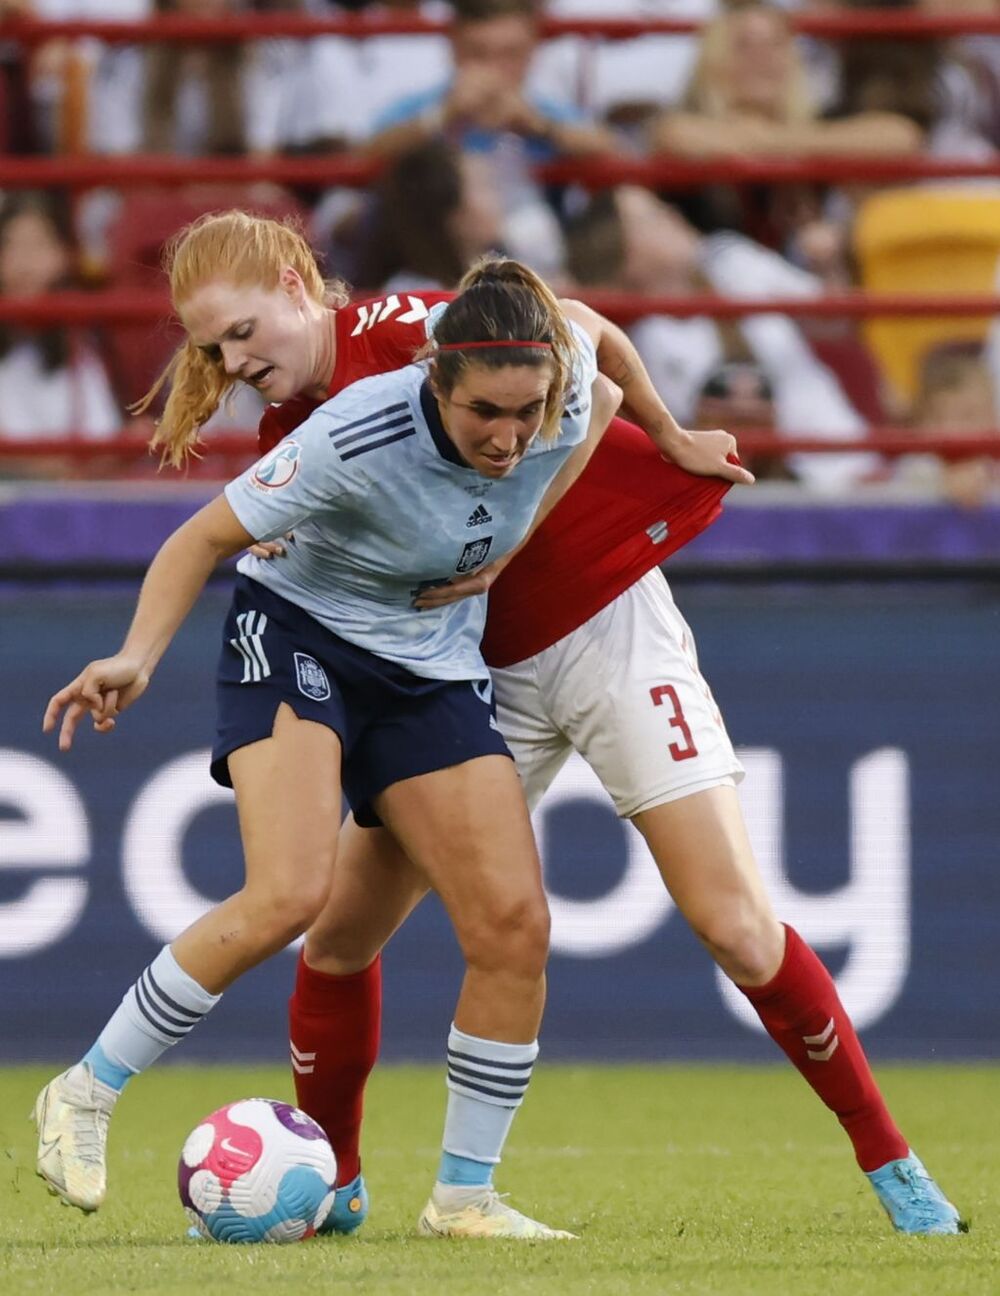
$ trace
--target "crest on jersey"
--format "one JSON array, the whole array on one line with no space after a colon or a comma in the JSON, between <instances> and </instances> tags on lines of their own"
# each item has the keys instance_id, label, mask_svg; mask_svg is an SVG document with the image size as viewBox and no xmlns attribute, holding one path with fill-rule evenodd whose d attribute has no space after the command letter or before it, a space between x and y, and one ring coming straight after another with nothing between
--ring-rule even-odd
<instances>
[{"instance_id":1,"label":"crest on jersey","mask_svg":"<svg viewBox=\"0 0 1000 1296\"><path fill-rule=\"evenodd\" d=\"M301 453L301 446L295 441L285 440L260 460L251 479L251 485L262 491L267 491L280 489L289 485L297 474Z\"/></svg>"},{"instance_id":2,"label":"crest on jersey","mask_svg":"<svg viewBox=\"0 0 1000 1296\"><path fill-rule=\"evenodd\" d=\"M466 573L474 570L485 562L492 544L493 536L486 536L469 542L465 545L456 567L456 573Z\"/></svg>"},{"instance_id":3,"label":"crest on jersey","mask_svg":"<svg viewBox=\"0 0 1000 1296\"><path fill-rule=\"evenodd\" d=\"M323 701L330 698L331 692L329 680L324 669L313 657L296 651L294 655L297 684L300 692L305 696L316 701Z\"/></svg>"}]
</instances>

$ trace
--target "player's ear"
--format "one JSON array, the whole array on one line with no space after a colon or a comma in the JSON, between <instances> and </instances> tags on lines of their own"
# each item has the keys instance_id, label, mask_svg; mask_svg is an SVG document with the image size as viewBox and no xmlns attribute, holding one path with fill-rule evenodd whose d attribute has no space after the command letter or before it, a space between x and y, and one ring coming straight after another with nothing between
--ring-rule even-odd
<instances>
[{"instance_id":1,"label":"player's ear","mask_svg":"<svg viewBox=\"0 0 1000 1296\"><path fill-rule=\"evenodd\" d=\"M300 274L292 266L284 266L279 275L279 287L294 305L302 304L306 295L304 282Z\"/></svg>"}]
</instances>

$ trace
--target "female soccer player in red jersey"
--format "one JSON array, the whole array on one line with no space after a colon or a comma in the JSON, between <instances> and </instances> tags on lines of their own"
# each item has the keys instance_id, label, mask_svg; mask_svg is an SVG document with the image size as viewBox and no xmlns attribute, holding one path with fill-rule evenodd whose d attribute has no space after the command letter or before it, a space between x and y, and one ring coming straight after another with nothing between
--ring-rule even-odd
<instances>
[{"instance_id":1,"label":"female soccer player in red jersey","mask_svg":"<svg viewBox=\"0 0 1000 1296\"><path fill-rule=\"evenodd\" d=\"M499 718L532 804L538 800L573 747L593 766L622 814L643 833L669 891L697 935L754 1007L764 1027L839 1120L894 1227L906 1233L956 1233L960 1218L893 1123L831 977L811 949L773 914L753 858L734 787L742 772L696 659L693 640L657 567L715 518L729 483L752 480L731 458L736 442L723 432L691 433L680 429L663 406L626 335L600 320L597 362L623 390L625 403L646 432L616 418L583 475L504 570L422 593L426 607L477 592L493 576L484 653L493 670ZM171 392L155 443L179 464L232 382L246 380L276 403L261 422L261 450L268 450L328 396L364 376L408 363L427 339L428 317L443 294L399 294L354 304L330 295L307 245L286 227L235 212L199 220L174 243L170 287L176 304L207 283L225 284L231 293L220 347L206 355L188 341L178 355ZM380 1010L380 949L426 892L426 883L385 830L349 826L344 835L328 906L308 935L290 1008L292 1053L299 1103L326 1128L338 1156L340 1186L326 1231L351 1232L368 1210L358 1151L364 1086L377 1054ZM569 317L594 321L594 314L578 303L562 303Z\"/></svg>"}]
</instances>

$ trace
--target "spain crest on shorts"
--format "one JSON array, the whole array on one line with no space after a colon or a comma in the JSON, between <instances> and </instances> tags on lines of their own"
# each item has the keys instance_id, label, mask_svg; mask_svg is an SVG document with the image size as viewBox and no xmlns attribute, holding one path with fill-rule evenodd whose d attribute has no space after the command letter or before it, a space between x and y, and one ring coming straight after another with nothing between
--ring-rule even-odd
<instances>
[{"instance_id":1,"label":"spain crest on shorts","mask_svg":"<svg viewBox=\"0 0 1000 1296\"><path fill-rule=\"evenodd\" d=\"M466 573L474 570L485 562L492 544L493 536L486 536L470 541L465 545L456 567L456 573Z\"/></svg>"},{"instance_id":2,"label":"spain crest on shorts","mask_svg":"<svg viewBox=\"0 0 1000 1296\"><path fill-rule=\"evenodd\" d=\"M329 680L323 668L312 656L295 651L294 655L297 685L301 693L312 700L323 701L330 698L331 692Z\"/></svg>"}]
</instances>

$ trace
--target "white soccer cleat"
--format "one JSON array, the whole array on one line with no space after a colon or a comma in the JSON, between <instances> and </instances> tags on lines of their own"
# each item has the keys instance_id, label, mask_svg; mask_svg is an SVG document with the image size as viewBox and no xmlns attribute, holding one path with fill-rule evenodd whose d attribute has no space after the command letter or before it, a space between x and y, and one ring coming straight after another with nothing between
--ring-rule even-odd
<instances>
[{"instance_id":1,"label":"white soccer cleat","mask_svg":"<svg viewBox=\"0 0 1000 1296\"><path fill-rule=\"evenodd\" d=\"M461 1200L439 1203L432 1194L418 1222L418 1233L425 1237L514 1239L533 1240L564 1240L575 1239L576 1235L567 1231L552 1228L526 1216L507 1204L493 1187L488 1186L475 1196Z\"/></svg>"},{"instance_id":2,"label":"white soccer cleat","mask_svg":"<svg viewBox=\"0 0 1000 1296\"><path fill-rule=\"evenodd\" d=\"M110 1114L119 1095L117 1091L97 1079L88 1063L80 1062L52 1080L38 1095L33 1113L39 1136L36 1173L47 1182L50 1193L59 1196L64 1203L88 1212L96 1211L104 1200L106 1189L106 1146Z\"/></svg>"}]
</instances>

